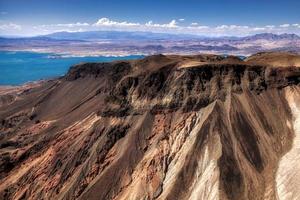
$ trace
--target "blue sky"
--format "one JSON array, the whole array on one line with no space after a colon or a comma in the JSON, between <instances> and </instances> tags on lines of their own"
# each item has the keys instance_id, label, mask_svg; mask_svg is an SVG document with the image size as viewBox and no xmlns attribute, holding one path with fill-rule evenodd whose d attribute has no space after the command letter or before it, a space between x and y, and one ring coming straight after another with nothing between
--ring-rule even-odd
<instances>
[{"instance_id":1,"label":"blue sky","mask_svg":"<svg viewBox=\"0 0 300 200\"><path fill-rule=\"evenodd\" d=\"M162 0L158 1L152 0L132 0L130 1L112 0L99 1L93 0L6 0L0 0L0 35L30 35L45 34L57 31L78 31L101 30L125 30L182 33L187 33L216 36L223 35L247 35L262 32L287 33L300 33L300 0L208 0L203 1L199 0Z\"/></svg>"}]
</instances>

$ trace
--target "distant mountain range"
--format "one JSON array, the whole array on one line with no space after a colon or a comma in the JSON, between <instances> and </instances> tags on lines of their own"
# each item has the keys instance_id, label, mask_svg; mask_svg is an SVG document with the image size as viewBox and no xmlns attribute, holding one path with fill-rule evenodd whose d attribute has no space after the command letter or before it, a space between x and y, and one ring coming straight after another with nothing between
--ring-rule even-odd
<instances>
[{"instance_id":1,"label":"distant mountain range","mask_svg":"<svg viewBox=\"0 0 300 200\"><path fill-rule=\"evenodd\" d=\"M117 39L118 40L158 40L163 39L161 40L169 39L173 39L200 38L204 38L201 36L192 35L184 34L172 34L164 33L142 32L136 32L116 31L90 31L86 32L58 32L46 35L44 36L47 37L57 39L70 39L75 40L73 39L82 40L113 40Z\"/></svg>"},{"instance_id":2,"label":"distant mountain range","mask_svg":"<svg viewBox=\"0 0 300 200\"><path fill-rule=\"evenodd\" d=\"M261 33L263 34L258 34L251 36L243 37L244 40L257 40L261 39L270 40L281 40L285 39L290 40L299 40L300 38L298 35L294 34L286 34L288 33L283 34L279 34L265 33Z\"/></svg>"},{"instance_id":3,"label":"distant mountain range","mask_svg":"<svg viewBox=\"0 0 300 200\"><path fill-rule=\"evenodd\" d=\"M58 32L46 35L33 37L13 38L0 37L0 50L8 50L13 51L17 50L26 51L52 52L61 54L82 55L141 55L164 54L188 54L209 53L247 55L263 51L284 51L300 53L300 37L295 34L279 34L265 33L242 37L207 37L196 35L159 33L145 32L97 31L90 31L88 32Z\"/></svg>"},{"instance_id":4,"label":"distant mountain range","mask_svg":"<svg viewBox=\"0 0 300 200\"><path fill-rule=\"evenodd\" d=\"M115 31L88 31L86 32L56 32L51 34L32 37L24 37L16 38L0 37L1 41L5 39L22 40L78 40L85 40L89 41L98 40L180 40L187 39L210 40L239 40L246 41L263 40L261 39L268 40L300 40L300 36L293 34L287 34L289 33L281 34L265 33L257 34L249 36L241 37L230 37L226 36L220 37L209 37L196 35L186 34L174 34L164 33L142 32L137 32Z\"/></svg>"},{"instance_id":5,"label":"distant mountain range","mask_svg":"<svg viewBox=\"0 0 300 200\"><path fill-rule=\"evenodd\" d=\"M56 39L80 40L102 40L104 39L111 40L115 39L120 40L160 40L164 40L168 39L171 40L178 39L176 40L187 39L199 39L203 40L216 39L218 40L223 39L248 40L257 40L261 39L270 40L281 40L285 39L290 40L300 40L300 36L293 34L286 34L288 33L283 34L263 33L250 36L242 37L208 37L196 35L182 34L155 33L149 32L132 32L110 31L91 31L87 32L58 32L43 36L46 37Z\"/></svg>"}]
</instances>

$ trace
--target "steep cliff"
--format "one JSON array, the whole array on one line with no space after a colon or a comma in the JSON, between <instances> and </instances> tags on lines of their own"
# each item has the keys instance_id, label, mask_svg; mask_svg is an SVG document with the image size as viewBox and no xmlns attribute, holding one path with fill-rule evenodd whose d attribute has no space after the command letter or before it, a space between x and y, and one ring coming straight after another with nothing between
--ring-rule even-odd
<instances>
[{"instance_id":1,"label":"steep cliff","mask_svg":"<svg viewBox=\"0 0 300 200\"><path fill-rule=\"evenodd\" d=\"M243 61L234 56L202 55L195 56L157 55L138 60L107 63L89 63L73 66L64 77L46 82L18 93L2 94L0 108L0 199L175 199L219 199L223 200L260 199L300 199L299 149L300 91L300 68L286 63L274 67L274 54L258 54Z\"/></svg>"}]
</instances>

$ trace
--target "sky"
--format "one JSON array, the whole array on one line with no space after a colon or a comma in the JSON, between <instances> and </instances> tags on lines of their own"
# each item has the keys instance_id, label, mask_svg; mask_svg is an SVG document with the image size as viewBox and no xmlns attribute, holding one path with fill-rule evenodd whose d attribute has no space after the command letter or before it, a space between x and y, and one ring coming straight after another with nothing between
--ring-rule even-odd
<instances>
[{"instance_id":1,"label":"sky","mask_svg":"<svg viewBox=\"0 0 300 200\"><path fill-rule=\"evenodd\" d=\"M30 36L47 34L62 31L76 32L81 31L109 30L165 32L179 34L194 34L208 36L241 36L267 32L275 33L279 34L284 33L295 33L300 35L300 0L129 0L39 0L0 0L0 35Z\"/></svg>"}]
</instances>

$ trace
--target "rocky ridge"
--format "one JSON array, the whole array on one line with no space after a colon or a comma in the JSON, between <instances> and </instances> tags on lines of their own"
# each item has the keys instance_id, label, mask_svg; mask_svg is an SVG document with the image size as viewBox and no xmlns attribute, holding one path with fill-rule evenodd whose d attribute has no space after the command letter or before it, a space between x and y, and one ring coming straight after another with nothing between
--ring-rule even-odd
<instances>
[{"instance_id":1,"label":"rocky ridge","mask_svg":"<svg viewBox=\"0 0 300 200\"><path fill-rule=\"evenodd\" d=\"M295 199L300 198L300 188L296 184L300 177L292 170L298 167L297 162L293 162L293 166L285 170L286 165L297 159L298 151L298 114L300 98L300 67L289 62L274 66L275 55L268 53L253 56L244 60L234 56L202 55L191 56L163 55L150 56L140 60L105 63L86 63L73 66L64 77L42 83L39 87L27 89L8 100L0 97L0 155L0 191L1 199L173 199ZM294 58L300 59L295 53ZM288 54L280 53L284 57Z\"/></svg>"}]
</instances>

